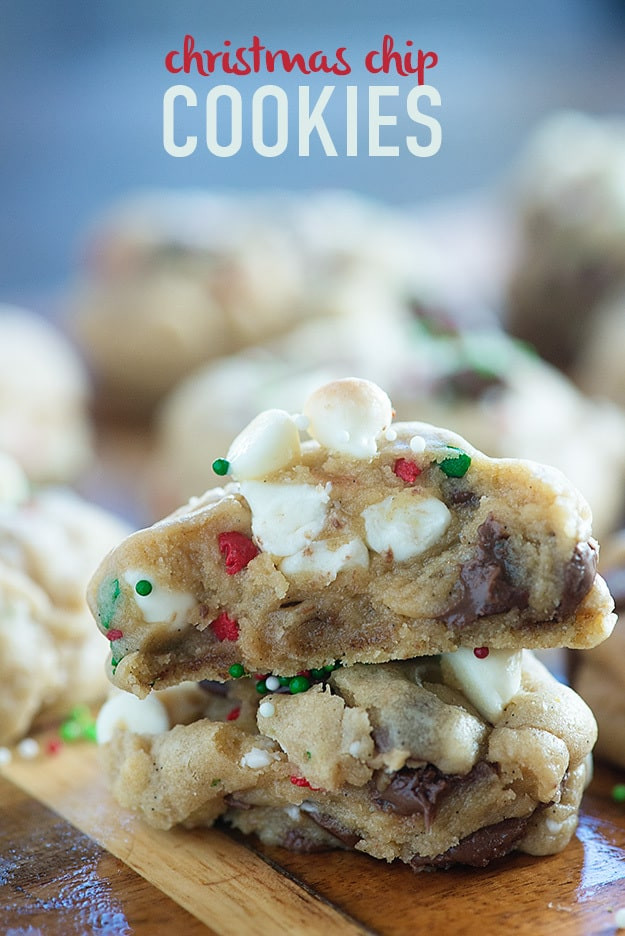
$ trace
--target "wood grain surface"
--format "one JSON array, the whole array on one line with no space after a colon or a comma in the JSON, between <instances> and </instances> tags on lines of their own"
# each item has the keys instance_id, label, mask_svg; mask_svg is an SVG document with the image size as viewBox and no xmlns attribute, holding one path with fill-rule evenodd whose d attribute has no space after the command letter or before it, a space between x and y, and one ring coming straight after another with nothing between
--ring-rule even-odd
<instances>
[{"instance_id":1,"label":"wood grain surface","mask_svg":"<svg viewBox=\"0 0 625 936\"><path fill-rule=\"evenodd\" d=\"M625 807L611 799L612 786L625 778L600 766L585 799L578 834L562 854L543 858L515 855L485 870L466 869L416 874L403 865L390 866L360 854L336 851L313 856L295 854L219 830L153 830L112 803L94 745L83 743L64 746L58 754L27 761L16 757L0 771L0 933L4 936L127 936L157 933L204 934L275 934L277 929L292 934L381 934L485 934L509 932L530 936L604 936L615 933L614 912L625 905Z\"/></svg>"}]
</instances>

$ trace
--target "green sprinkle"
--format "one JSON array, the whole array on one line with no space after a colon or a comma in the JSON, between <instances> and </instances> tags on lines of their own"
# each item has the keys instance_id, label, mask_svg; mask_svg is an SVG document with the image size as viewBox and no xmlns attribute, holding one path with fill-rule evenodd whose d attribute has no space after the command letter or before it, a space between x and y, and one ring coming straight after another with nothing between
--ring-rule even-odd
<instances>
[{"instance_id":1,"label":"green sprinkle","mask_svg":"<svg viewBox=\"0 0 625 936\"><path fill-rule=\"evenodd\" d=\"M616 802L621 803L625 802L625 784L618 784L613 787L612 792L612 799Z\"/></svg>"},{"instance_id":2,"label":"green sprinkle","mask_svg":"<svg viewBox=\"0 0 625 936\"><path fill-rule=\"evenodd\" d=\"M219 785L221 783L221 779L219 778L215 778L217 779L213 779L211 783L211 787L215 787Z\"/></svg>"},{"instance_id":3,"label":"green sprinkle","mask_svg":"<svg viewBox=\"0 0 625 936\"><path fill-rule=\"evenodd\" d=\"M91 713L88 707L83 705L73 707L68 716L67 721L74 721L83 726L89 724L92 720Z\"/></svg>"},{"instance_id":4,"label":"green sprinkle","mask_svg":"<svg viewBox=\"0 0 625 936\"><path fill-rule=\"evenodd\" d=\"M319 669L314 668L310 670L311 677L316 680L321 680L325 678L327 673L326 667Z\"/></svg>"},{"instance_id":5,"label":"green sprinkle","mask_svg":"<svg viewBox=\"0 0 625 936\"><path fill-rule=\"evenodd\" d=\"M96 731L96 726L95 721L91 721L89 724L84 726L83 731L83 737L88 741L93 742L97 742Z\"/></svg>"},{"instance_id":6,"label":"green sprinkle","mask_svg":"<svg viewBox=\"0 0 625 936\"><path fill-rule=\"evenodd\" d=\"M214 473L219 476L224 476L228 474L230 469L230 464L228 460L224 458L217 458L212 464L212 468Z\"/></svg>"},{"instance_id":7,"label":"green sprinkle","mask_svg":"<svg viewBox=\"0 0 625 936\"><path fill-rule=\"evenodd\" d=\"M305 676L296 676L291 679L289 683L289 689L292 694L296 694L307 691L310 687L310 681Z\"/></svg>"},{"instance_id":8,"label":"green sprinkle","mask_svg":"<svg viewBox=\"0 0 625 936\"><path fill-rule=\"evenodd\" d=\"M83 735L83 727L77 722L73 720L67 720L60 725L59 732L61 739L66 742L71 742L79 740Z\"/></svg>"},{"instance_id":9,"label":"green sprinkle","mask_svg":"<svg viewBox=\"0 0 625 936\"><path fill-rule=\"evenodd\" d=\"M256 684L255 688L258 694L263 695L267 693L268 691L265 680L259 680Z\"/></svg>"},{"instance_id":10,"label":"green sprinkle","mask_svg":"<svg viewBox=\"0 0 625 936\"><path fill-rule=\"evenodd\" d=\"M467 472L471 464L471 457L460 449L450 445L449 448L459 453L457 456L445 458L439 463L439 467L446 476L456 478L463 477Z\"/></svg>"},{"instance_id":11,"label":"green sprinkle","mask_svg":"<svg viewBox=\"0 0 625 936\"><path fill-rule=\"evenodd\" d=\"M228 673L231 677L236 679L241 678L245 674L245 670L242 664L236 663L229 667Z\"/></svg>"},{"instance_id":12,"label":"green sprinkle","mask_svg":"<svg viewBox=\"0 0 625 936\"><path fill-rule=\"evenodd\" d=\"M115 658L111 657L111 666L113 671L115 671L115 670L119 664L120 660Z\"/></svg>"},{"instance_id":13,"label":"green sprinkle","mask_svg":"<svg viewBox=\"0 0 625 936\"><path fill-rule=\"evenodd\" d=\"M142 579L137 582L135 586L135 591L141 596L148 596L152 592L153 588L152 584L147 580Z\"/></svg>"},{"instance_id":14,"label":"green sprinkle","mask_svg":"<svg viewBox=\"0 0 625 936\"><path fill-rule=\"evenodd\" d=\"M292 677L279 676L278 678L281 686L284 687L289 686L289 685L291 681Z\"/></svg>"},{"instance_id":15,"label":"green sprinkle","mask_svg":"<svg viewBox=\"0 0 625 936\"><path fill-rule=\"evenodd\" d=\"M312 756L311 752L307 750L305 753L306 759L310 760L312 757Z\"/></svg>"}]
</instances>

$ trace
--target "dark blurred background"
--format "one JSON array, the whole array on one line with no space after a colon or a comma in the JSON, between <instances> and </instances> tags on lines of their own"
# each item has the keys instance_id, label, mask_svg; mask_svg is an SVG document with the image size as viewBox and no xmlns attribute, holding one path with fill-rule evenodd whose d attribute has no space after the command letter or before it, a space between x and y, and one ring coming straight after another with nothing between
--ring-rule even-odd
<instances>
[{"instance_id":1,"label":"dark blurred background","mask_svg":"<svg viewBox=\"0 0 625 936\"><path fill-rule=\"evenodd\" d=\"M611 0L529 0L523 3L496 0L405 2L398 0L316 0L311 3L189 0L109 0L105 2L30 0L0 0L0 112L2 116L0 163L0 283L3 299L36 304L39 296L63 283L72 271L80 233L100 210L132 189L145 186L267 188L349 187L395 204L417 204L446 198L490 184L506 170L535 122L556 107L569 106L600 114L625 110L625 18L622 4ZM210 155L201 141L193 156L177 160L165 153L162 143L162 99L165 89L179 80L165 71L164 58L168 50L180 47L186 32L193 34L200 48L222 49L224 38L245 46L256 33L267 46L305 51L346 45L354 72L348 80L362 87L377 82L361 65L366 50L378 47L384 32L438 53L440 62L429 78L441 94L442 149L434 158L416 159L404 149L398 158L370 158L366 156L329 158L314 149L311 158L299 157L294 149L273 160L254 153L248 135L240 154L223 160ZM237 86L249 102L254 85L274 81L290 91L302 76L219 77ZM337 92L325 120L339 141L345 120ZM180 75L181 80L195 88L201 104L212 79ZM413 125L400 116L397 138ZM332 79L303 79L314 88ZM360 140L366 141L367 126L361 121ZM403 88L411 79L389 79ZM197 131L202 134L201 110L198 106ZM334 79L339 93L346 79Z\"/></svg>"}]
</instances>

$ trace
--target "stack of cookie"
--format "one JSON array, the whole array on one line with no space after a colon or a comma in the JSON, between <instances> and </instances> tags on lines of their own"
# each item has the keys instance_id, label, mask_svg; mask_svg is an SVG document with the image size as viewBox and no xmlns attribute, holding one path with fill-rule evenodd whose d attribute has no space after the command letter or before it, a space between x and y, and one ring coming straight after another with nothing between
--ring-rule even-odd
<instances>
[{"instance_id":1,"label":"stack of cookie","mask_svg":"<svg viewBox=\"0 0 625 936\"><path fill-rule=\"evenodd\" d=\"M151 528L133 534L104 559L89 588L90 608L111 644L110 675L117 690L102 710L97 724L117 799L157 827L212 825L219 818L268 842L308 851L333 847L353 848L388 861L399 859L417 868L467 864L483 866L515 849L541 855L561 850L573 835L597 730L591 711L573 691L555 681L527 648L595 646L608 636L614 623L613 602L597 570L588 505L559 471L526 461L488 458L455 434L424 423L395 423L387 394L369 381L345 378L320 387L308 397L301 416L275 409L259 414L212 468L230 482L194 500Z\"/></svg>"}]
</instances>

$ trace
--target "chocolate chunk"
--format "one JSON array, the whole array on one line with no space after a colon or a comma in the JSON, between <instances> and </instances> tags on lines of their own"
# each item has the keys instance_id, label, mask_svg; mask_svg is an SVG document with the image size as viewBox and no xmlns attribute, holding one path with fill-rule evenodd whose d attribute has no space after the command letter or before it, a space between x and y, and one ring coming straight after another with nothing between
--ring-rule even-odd
<instances>
[{"instance_id":1,"label":"chocolate chunk","mask_svg":"<svg viewBox=\"0 0 625 936\"><path fill-rule=\"evenodd\" d=\"M474 622L481 617L505 612L515 608L522 610L529 606L529 590L514 584L509 569L510 563L507 544L509 537L504 528L491 514L478 529L478 544L474 558L462 564L460 572L460 596L452 606L439 617L450 627L461 627Z\"/></svg>"},{"instance_id":2,"label":"chocolate chunk","mask_svg":"<svg viewBox=\"0 0 625 936\"><path fill-rule=\"evenodd\" d=\"M567 564L564 575L563 590L563 596L553 620L560 621L574 613L583 599L589 591L595 579L597 568L597 550L595 544L586 542L577 544L572 557Z\"/></svg>"},{"instance_id":3,"label":"chocolate chunk","mask_svg":"<svg viewBox=\"0 0 625 936\"><path fill-rule=\"evenodd\" d=\"M306 813L317 825L324 829L344 844L349 848L353 848L361 840L362 836L346 827L335 818L327 814L318 812L307 808Z\"/></svg>"},{"instance_id":4,"label":"chocolate chunk","mask_svg":"<svg viewBox=\"0 0 625 936\"><path fill-rule=\"evenodd\" d=\"M431 764L424 767L413 769L401 769L395 773L387 787L382 791L376 791L373 797L375 803L386 810L404 816L423 815L426 829L429 829L436 815L439 800L450 787L454 785L454 776L444 774Z\"/></svg>"},{"instance_id":5,"label":"chocolate chunk","mask_svg":"<svg viewBox=\"0 0 625 936\"><path fill-rule=\"evenodd\" d=\"M448 505L459 506L467 506L471 508L476 508L479 504L480 500L480 496L474 492L466 489L461 489L452 491L446 499Z\"/></svg>"},{"instance_id":6,"label":"chocolate chunk","mask_svg":"<svg viewBox=\"0 0 625 936\"><path fill-rule=\"evenodd\" d=\"M466 368L454 372L437 382L434 389L439 392L456 398L467 399L473 401L479 401L490 392L504 390L507 384L501 375L475 368Z\"/></svg>"},{"instance_id":7,"label":"chocolate chunk","mask_svg":"<svg viewBox=\"0 0 625 936\"><path fill-rule=\"evenodd\" d=\"M442 854L432 857L415 856L410 863L415 870L434 867L446 869L456 864L468 865L474 867L486 867L491 861L503 857L513 850L525 833L530 817L524 818L511 818L475 831Z\"/></svg>"},{"instance_id":8,"label":"chocolate chunk","mask_svg":"<svg viewBox=\"0 0 625 936\"><path fill-rule=\"evenodd\" d=\"M376 790L373 796L374 802L386 810L404 816L419 814L424 816L425 827L428 831L436 816L441 801L448 792L463 785L472 783L494 772L494 768L481 761L467 775L452 775L443 773L433 765L429 764L419 768L404 768L393 774L389 784L382 790Z\"/></svg>"}]
</instances>

